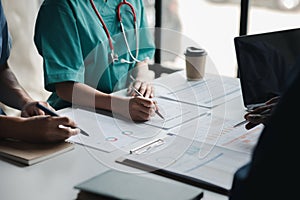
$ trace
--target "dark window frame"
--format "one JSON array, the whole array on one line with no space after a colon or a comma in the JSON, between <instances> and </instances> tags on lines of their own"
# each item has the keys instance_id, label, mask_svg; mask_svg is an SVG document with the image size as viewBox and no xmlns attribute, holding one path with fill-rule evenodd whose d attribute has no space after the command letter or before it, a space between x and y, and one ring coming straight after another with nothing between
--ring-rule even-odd
<instances>
[{"instance_id":1,"label":"dark window frame","mask_svg":"<svg viewBox=\"0 0 300 200\"><path fill-rule=\"evenodd\" d=\"M239 35L246 35L247 33L248 21L249 1L250 0L241 0L240 11L240 30ZM155 3L155 27L157 28L161 28L162 22L162 0L156 0ZM158 64L161 64L161 54L160 49L157 49L155 53L154 61ZM161 44L161 38L160 31L155 31L155 42L156 46L160 46ZM237 69L237 77L239 77L239 69Z\"/></svg>"}]
</instances>

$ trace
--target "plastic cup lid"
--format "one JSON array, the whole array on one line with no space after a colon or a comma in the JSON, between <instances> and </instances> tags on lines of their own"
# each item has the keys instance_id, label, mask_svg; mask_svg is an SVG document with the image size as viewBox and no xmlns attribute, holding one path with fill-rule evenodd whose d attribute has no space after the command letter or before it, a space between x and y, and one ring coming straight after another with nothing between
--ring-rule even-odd
<instances>
[{"instance_id":1,"label":"plastic cup lid","mask_svg":"<svg viewBox=\"0 0 300 200\"><path fill-rule=\"evenodd\" d=\"M207 53L204 49L195 47L187 47L185 52L184 55L189 56L200 56L207 55Z\"/></svg>"}]
</instances>

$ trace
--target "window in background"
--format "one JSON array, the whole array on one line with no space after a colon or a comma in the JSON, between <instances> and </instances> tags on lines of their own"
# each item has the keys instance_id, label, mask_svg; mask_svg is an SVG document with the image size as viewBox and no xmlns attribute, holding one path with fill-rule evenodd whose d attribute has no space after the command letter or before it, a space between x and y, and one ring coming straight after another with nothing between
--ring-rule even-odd
<instances>
[{"instance_id":1,"label":"window in background","mask_svg":"<svg viewBox=\"0 0 300 200\"><path fill-rule=\"evenodd\" d=\"M268 32L281 30L295 28L300 28L299 22L300 12L300 0L249 0L248 23L247 34L252 34ZM240 6L241 0L205 0L217 6L222 7L233 6L237 5ZM224 29L225 32L228 31ZM236 62L236 59L233 60ZM217 60L214 61L217 63ZM220 70L222 72L224 71Z\"/></svg>"},{"instance_id":2,"label":"window in background","mask_svg":"<svg viewBox=\"0 0 300 200\"><path fill-rule=\"evenodd\" d=\"M162 0L162 15L161 64L165 67L175 69L183 69L185 65L184 60L184 50L192 42L206 49L210 58L215 66L219 74L234 77L237 75L237 65L233 40L239 34L240 12L240 4L241 0L192 0L181 1L177 0ZM300 27L299 21L300 13L300 0L249 0L250 3L248 15L248 34L260 33ZM151 6L147 9L148 18L153 28L155 24L155 10L154 8L155 0L144 0L146 5Z\"/></svg>"},{"instance_id":3,"label":"window in background","mask_svg":"<svg viewBox=\"0 0 300 200\"><path fill-rule=\"evenodd\" d=\"M161 63L164 67L172 69L182 69L185 67L184 56L185 49L190 45L196 45L204 48L207 52L215 67L219 74L235 77L237 72L236 65L235 51L234 49L233 38L239 34L239 20L240 4L221 4L206 0L188 0L184 1L174 0L162 0L162 19L161 42ZM150 25L154 26L155 19L154 0L144 0L145 5L151 3L153 9L146 9Z\"/></svg>"},{"instance_id":4,"label":"window in background","mask_svg":"<svg viewBox=\"0 0 300 200\"><path fill-rule=\"evenodd\" d=\"M248 19L248 34L262 33L265 32L275 31L294 28L299 28L300 26L299 20L300 14L300 0L250 0L249 14Z\"/></svg>"}]
</instances>

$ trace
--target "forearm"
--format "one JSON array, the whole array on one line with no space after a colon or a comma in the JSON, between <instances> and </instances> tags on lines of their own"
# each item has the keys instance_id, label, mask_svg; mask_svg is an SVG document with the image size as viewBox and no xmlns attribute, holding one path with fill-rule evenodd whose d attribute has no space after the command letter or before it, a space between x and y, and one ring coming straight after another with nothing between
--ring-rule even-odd
<instances>
[{"instance_id":1,"label":"forearm","mask_svg":"<svg viewBox=\"0 0 300 200\"><path fill-rule=\"evenodd\" d=\"M41 116L37 116L25 118L20 117L0 116L0 139L9 138L30 142L38 143L53 142L64 141L71 136L79 133L79 129L74 129L59 127L59 125L63 125L66 127L72 127L76 126L75 122L74 122L66 117L57 117L43 116L39 115Z\"/></svg>"},{"instance_id":2,"label":"forearm","mask_svg":"<svg viewBox=\"0 0 300 200\"><path fill-rule=\"evenodd\" d=\"M59 97L66 101L71 102L76 105L93 108L102 109L111 111L112 109L112 101L115 102L119 100L121 101L123 97L118 97L110 95L112 94L107 94L99 91L87 85L81 83L67 82L62 82L64 83L60 83L56 84L56 91Z\"/></svg>"},{"instance_id":3,"label":"forearm","mask_svg":"<svg viewBox=\"0 0 300 200\"><path fill-rule=\"evenodd\" d=\"M20 133L21 135L23 130L22 125L22 121L24 121L24 119L19 117L5 116L0 116L0 138L11 138L20 139Z\"/></svg>"},{"instance_id":4,"label":"forearm","mask_svg":"<svg viewBox=\"0 0 300 200\"><path fill-rule=\"evenodd\" d=\"M150 99L142 97L122 97L104 93L97 90L87 85L81 83L67 82L56 84L56 91L59 97L74 104L86 107L108 110L114 114L121 115L125 117L133 120L142 121L149 120L155 111L155 107L154 103Z\"/></svg>"},{"instance_id":5,"label":"forearm","mask_svg":"<svg viewBox=\"0 0 300 200\"><path fill-rule=\"evenodd\" d=\"M33 100L29 95L21 86L15 76L6 63L5 66L1 66L0 77L0 92L1 90L0 101L3 103L13 108L19 109L19 110L27 103L33 101Z\"/></svg>"}]
</instances>

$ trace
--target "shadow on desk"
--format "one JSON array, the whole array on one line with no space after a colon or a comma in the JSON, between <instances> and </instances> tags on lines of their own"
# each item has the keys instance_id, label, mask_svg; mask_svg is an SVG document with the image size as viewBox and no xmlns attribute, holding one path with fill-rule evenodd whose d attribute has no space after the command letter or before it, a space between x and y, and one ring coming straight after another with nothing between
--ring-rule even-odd
<instances>
[{"instance_id":1,"label":"shadow on desk","mask_svg":"<svg viewBox=\"0 0 300 200\"><path fill-rule=\"evenodd\" d=\"M3 161L16 166L19 167L24 167L22 168L28 167L28 166L13 160L11 160L11 159L0 156L0 161Z\"/></svg>"},{"instance_id":2,"label":"shadow on desk","mask_svg":"<svg viewBox=\"0 0 300 200\"><path fill-rule=\"evenodd\" d=\"M99 109L89 107L79 106L73 106L73 108L81 109L84 110L97 113L98 114L105 115L111 117L115 117L111 111Z\"/></svg>"},{"instance_id":3,"label":"shadow on desk","mask_svg":"<svg viewBox=\"0 0 300 200\"><path fill-rule=\"evenodd\" d=\"M109 198L105 197L95 194L89 192L81 191L80 191L77 196L76 200L113 200L116 198Z\"/></svg>"},{"instance_id":4,"label":"shadow on desk","mask_svg":"<svg viewBox=\"0 0 300 200\"><path fill-rule=\"evenodd\" d=\"M155 79L161 77L162 74L169 74L173 73L177 71L181 71L181 69L172 69L165 67L161 66L163 65L157 64L151 64L153 65L149 65L149 70L153 71L155 74Z\"/></svg>"}]
</instances>

